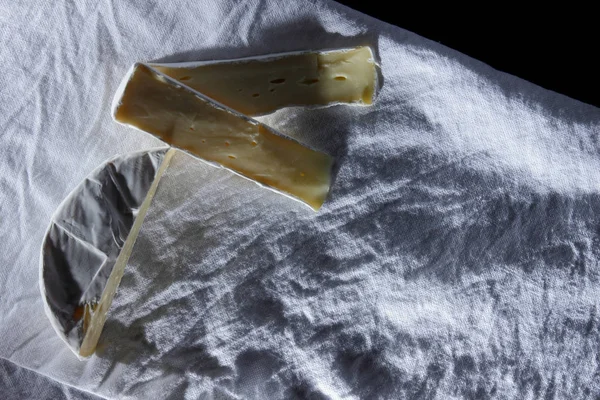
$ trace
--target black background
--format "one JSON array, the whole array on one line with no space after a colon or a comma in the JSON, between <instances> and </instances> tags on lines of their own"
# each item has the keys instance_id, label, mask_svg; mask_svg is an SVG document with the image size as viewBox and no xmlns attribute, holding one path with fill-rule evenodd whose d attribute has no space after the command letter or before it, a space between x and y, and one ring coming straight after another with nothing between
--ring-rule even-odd
<instances>
[{"instance_id":1,"label":"black background","mask_svg":"<svg viewBox=\"0 0 600 400\"><path fill-rule=\"evenodd\" d=\"M595 106L600 107L600 19L591 6L582 6L573 2L554 5L544 2L534 8L524 2L519 6L491 2L477 3L471 6L456 5L440 7L430 3L419 7L410 2L340 0L339 2L373 17L398 26L445 45L486 63L496 69L512 74L546 88Z\"/></svg>"}]
</instances>

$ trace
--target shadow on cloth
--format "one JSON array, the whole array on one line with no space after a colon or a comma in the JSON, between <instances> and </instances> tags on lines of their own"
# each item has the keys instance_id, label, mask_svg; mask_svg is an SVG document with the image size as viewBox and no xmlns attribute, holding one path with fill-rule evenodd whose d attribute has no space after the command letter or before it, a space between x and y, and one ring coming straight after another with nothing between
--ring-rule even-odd
<instances>
[{"instance_id":1,"label":"shadow on cloth","mask_svg":"<svg viewBox=\"0 0 600 400\"><path fill-rule=\"evenodd\" d=\"M352 168L361 170L333 184L328 211L311 219L289 219L283 237L267 232L236 254L234 263L227 268L250 269L222 301L238 305L236 313L224 317L240 342L255 330L264 330L269 337L290 339L298 349L333 349L322 357L331 360L331 371L358 397L433 398L445 379L464 383L456 393L466 398L491 398L496 394L497 370L508 371L521 394L532 392L552 397L555 382L543 387L540 367L527 360L518 345L520 333L515 319L511 348L496 350L497 356L448 352L447 342L405 333L400 327L386 335L376 333L391 323L370 310L347 321L318 322L294 313L279 297L318 301L335 292L336 301L360 304L368 295L377 298L389 285L390 274L406 284L419 281L459 287L467 277L477 278L501 265L500 273L531 275L551 270L561 271L575 280L586 274L596 256L584 229L600 225L600 193L562 193L557 190L544 190L517 179L519 171L477 167L486 162L486 152L475 152L459 158L416 146L383 149L372 143L361 144L359 152L350 153L347 132L355 121L340 117L343 112L340 106L314 110L294 118L286 132L337 158L336 178ZM158 355L155 344L147 342L143 328L147 323L165 320L170 310L190 308L184 297L124 327L109 319L101 340L109 345L97 355L115 361L141 363L165 371L189 372L217 380L220 385L240 394L252 389L236 379L251 375L276 393L286 381L285 397L326 397L306 379L283 367L288 360L268 349L241 351L230 365L224 365L200 343L210 327L204 324L200 310L180 341L169 351ZM247 56L282 51L314 49L314 37L323 49L364 44L376 45L379 39L368 32L353 38L330 33L311 19L301 28L276 27L251 35L248 47L222 48L177 54L154 61L171 62ZM561 106L544 100L547 94L540 88L497 75L493 69L428 40L397 32L383 30L414 52L434 52L457 62L501 88L506 97L519 100L526 88L529 102L538 102L554 117L563 118ZM364 110L356 116L374 127L380 118L401 121L388 129L434 132L440 128L424 114L407 106L402 116L392 106L384 105L374 113ZM426 360L421 374L410 374L392 362L399 352L417 350L434 356ZM565 322L567 332L597 336L592 320ZM501 295L495 277L474 282L497 303ZM315 127L325 118L339 122L336 135L325 136ZM541 332L542 340L554 338L563 320L556 320L553 327ZM191 231L190 246L202 236L202 227L181 227ZM211 295L209 287L191 293L206 304ZM351 332L358 319L366 326L374 326L374 332ZM294 248L273 250L268 245L274 242L295 243ZM168 285L177 278L167 271L158 285ZM586 106L580 114L572 113L567 122L583 121ZM284 44L291 37L298 48L290 49ZM216 278L198 275L198 281ZM342 239L334 233L343 229ZM164 322L167 329L179 329ZM359 21L365 16L351 15ZM343 7L340 12L353 13Z\"/></svg>"}]
</instances>

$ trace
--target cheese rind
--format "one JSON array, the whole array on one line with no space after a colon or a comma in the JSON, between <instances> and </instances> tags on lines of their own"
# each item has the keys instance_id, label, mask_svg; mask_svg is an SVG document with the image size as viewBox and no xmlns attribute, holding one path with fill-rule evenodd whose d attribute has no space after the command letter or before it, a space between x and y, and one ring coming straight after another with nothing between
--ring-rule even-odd
<instances>
[{"instance_id":1,"label":"cheese rind","mask_svg":"<svg viewBox=\"0 0 600 400\"><path fill-rule=\"evenodd\" d=\"M328 194L331 177L332 158L328 155L304 146L296 141L282 136L266 126L223 105L143 64L137 64L133 69L121 96L115 106L114 117L119 122L130 125L152 134L171 145L184 150L204 160L216 163L250 179L303 201L315 210L319 209Z\"/></svg>"},{"instance_id":2,"label":"cheese rind","mask_svg":"<svg viewBox=\"0 0 600 400\"><path fill-rule=\"evenodd\" d=\"M287 106L320 105L343 103L371 104L376 93L377 79L376 65L372 51L369 47L356 47L358 48L319 52L305 52L205 63L159 64L150 64L153 68L229 107L247 115L262 115Z\"/></svg>"}]
</instances>

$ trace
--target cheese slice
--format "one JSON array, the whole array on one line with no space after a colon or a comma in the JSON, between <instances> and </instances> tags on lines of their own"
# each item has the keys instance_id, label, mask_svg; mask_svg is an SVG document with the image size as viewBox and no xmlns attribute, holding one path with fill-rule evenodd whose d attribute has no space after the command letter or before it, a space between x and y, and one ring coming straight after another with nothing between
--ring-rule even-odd
<instances>
[{"instance_id":1,"label":"cheese slice","mask_svg":"<svg viewBox=\"0 0 600 400\"><path fill-rule=\"evenodd\" d=\"M373 53L369 47L320 52L305 52L205 63L151 64L155 69L223 104L247 115L260 115L272 112L283 107L295 105L324 105L334 103L348 103L371 104L376 91L377 73Z\"/></svg>"},{"instance_id":2,"label":"cheese slice","mask_svg":"<svg viewBox=\"0 0 600 400\"><path fill-rule=\"evenodd\" d=\"M114 115L116 120L150 133L173 146L180 148L204 160L216 163L252 180L302 201L316 210L320 208L328 194L331 178L332 158L328 155L304 146L296 141L281 135L264 125L241 114L166 76L144 64L137 64L132 71L115 108Z\"/></svg>"}]
</instances>

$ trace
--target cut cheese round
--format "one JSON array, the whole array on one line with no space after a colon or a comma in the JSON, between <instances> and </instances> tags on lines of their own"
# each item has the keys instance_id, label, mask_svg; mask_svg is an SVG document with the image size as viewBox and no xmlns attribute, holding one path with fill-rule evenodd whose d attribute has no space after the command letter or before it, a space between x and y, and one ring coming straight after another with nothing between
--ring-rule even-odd
<instances>
[{"instance_id":1,"label":"cut cheese round","mask_svg":"<svg viewBox=\"0 0 600 400\"><path fill-rule=\"evenodd\" d=\"M40 264L40 287L46 313L58 335L65 341L70 349L80 358L90 354L80 354L81 346L114 268L127 241L131 241L130 235L150 190L157 179L158 172L169 149L160 148L118 156L108 161L95 170L71 192L54 213L43 242Z\"/></svg>"}]
</instances>

